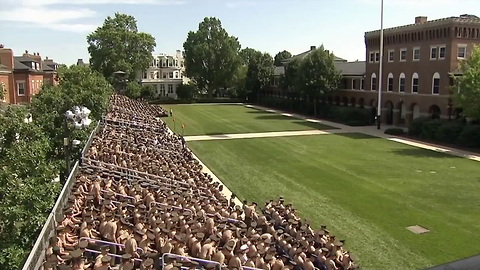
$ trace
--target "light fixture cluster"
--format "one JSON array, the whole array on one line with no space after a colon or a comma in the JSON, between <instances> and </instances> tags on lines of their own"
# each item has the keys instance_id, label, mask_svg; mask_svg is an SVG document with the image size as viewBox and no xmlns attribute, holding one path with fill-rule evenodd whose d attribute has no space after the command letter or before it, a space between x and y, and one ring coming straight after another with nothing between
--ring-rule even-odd
<instances>
[{"instance_id":1,"label":"light fixture cluster","mask_svg":"<svg viewBox=\"0 0 480 270\"><path fill-rule=\"evenodd\" d=\"M67 119L73 121L73 125L75 129L79 129L87 127L91 124L92 120L89 117L89 116L91 112L87 107L81 106L73 106L73 111L71 110L66 111L65 116Z\"/></svg>"}]
</instances>

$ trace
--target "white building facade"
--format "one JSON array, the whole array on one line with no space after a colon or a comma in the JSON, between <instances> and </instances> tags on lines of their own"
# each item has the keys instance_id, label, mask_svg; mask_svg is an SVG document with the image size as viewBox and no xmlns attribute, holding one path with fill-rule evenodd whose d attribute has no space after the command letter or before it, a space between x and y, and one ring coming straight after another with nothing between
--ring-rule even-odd
<instances>
[{"instance_id":1,"label":"white building facade","mask_svg":"<svg viewBox=\"0 0 480 270\"><path fill-rule=\"evenodd\" d=\"M155 96L159 98L166 97L177 99L177 95L176 91L178 86L183 83L186 84L189 80L184 75L185 69L183 55L181 51L177 50L175 55L159 54L153 55L153 59L149 68L141 74L141 79L142 85L154 85L155 89Z\"/></svg>"}]
</instances>

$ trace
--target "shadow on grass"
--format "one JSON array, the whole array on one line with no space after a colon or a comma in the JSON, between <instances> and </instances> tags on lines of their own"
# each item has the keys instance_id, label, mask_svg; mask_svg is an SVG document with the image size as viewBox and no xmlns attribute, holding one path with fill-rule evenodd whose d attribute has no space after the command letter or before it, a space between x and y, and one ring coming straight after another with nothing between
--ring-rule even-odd
<instances>
[{"instance_id":1,"label":"shadow on grass","mask_svg":"<svg viewBox=\"0 0 480 270\"><path fill-rule=\"evenodd\" d=\"M299 121L295 121L291 122L293 123L309 127L314 129L321 130L338 129L340 129L339 128L334 127L320 123L316 123L307 121L297 120Z\"/></svg>"},{"instance_id":2,"label":"shadow on grass","mask_svg":"<svg viewBox=\"0 0 480 270\"><path fill-rule=\"evenodd\" d=\"M292 118L290 117L285 116L281 115L275 114L264 113L264 115L260 115L255 117L255 119L264 120L292 120Z\"/></svg>"},{"instance_id":3,"label":"shadow on grass","mask_svg":"<svg viewBox=\"0 0 480 270\"><path fill-rule=\"evenodd\" d=\"M366 134L360 133L337 133L336 136L340 136L345 137L351 139L378 139L379 137L374 136Z\"/></svg>"},{"instance_id":4,"label":"shadow on grass","mask_svg":"<svg viewBox=\"0 0 480 270\"><path fill-rule=\"evenodd\" d=\"M271 114L274 112L269 112L255 108L250 108L248 109L252 109L247 112L247 113L256 114L264 114L266 115Z\"/></svg>"},{"instance_id":5,"label":"shadow on grass","mask_svg":"<svg viewBox=\"0 0 480 270\"><path fill-rule=\"evenodd\" d=\"M432 150L417 148L405 148L403 149L396 149L392 150L392 153L399 155L424 158L426 157L433 158L460 158L462 157L455 156L445 153L437 152Z\"/></svg>"},{"instance_id":6,"label":"shadow on grass","mask_svg":"<svg viewBox=\"0 0 480 270\"><path fill-rule=\"evenodd\" d=\"M206 133L203 135L210 136L216 136L221 137L219 136L225 135L222 137L227 137L226 134L227 133L221 132L208 132L210 133Z\"/></svg>"}]
</instances>

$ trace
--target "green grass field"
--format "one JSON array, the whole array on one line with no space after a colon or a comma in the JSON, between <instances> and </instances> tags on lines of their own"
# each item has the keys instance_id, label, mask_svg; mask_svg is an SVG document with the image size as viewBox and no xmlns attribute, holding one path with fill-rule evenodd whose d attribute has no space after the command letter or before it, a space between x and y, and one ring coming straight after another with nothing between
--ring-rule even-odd
<instances>
[{"instance_id":1,"label":"green grass field","mask_svg":"<svg viewBox=\"0 0 480 270\"><path fill-rule=\"evenodd\" d=\"M240 105L231 104L213 105L206 105L201 104L197 105L161 105L168 110L172 108L174 113L175 125L173 123L173 117L163 118L173 131L174 127L176 132L181 134L181 128L182 122L185 126L184 136L197 135L209 135L258 132L289 131L310 130L317 129L321 130L328 129L333 129L333 127L292 118L245 107Z\"/></svg>"},{"instance_id":2,"label":"green grass field","mask_svg":"<svg viewBox=\"0 0 480 270\"><path fill-rule=\"evenodd\" d=\"M346 240L346 249L351 251L360 259L363 269L420 269L480 253L480 216L480 163L364 135L348 134L227 140L223 141L200 141L187 143L197 155L240 199L253 200L260 204L282 195L298 209L302 217L311 220L317 229L321 224L326 224L334 235ZM196 114L197 108L208 112L204 106L185 106L186 110L177 107L175 113L183 115ZM215 123L221 123L222 114L216 115L212 114L206 121L209 132L214 132ZM429 229L430 233L415 235L405 228L412 225L420 225ZM266 127L265 120L251 118L247 120L261 123L246 123L248 127ZM242 114L238 107L232 106L229 115ZM197 121L194 126L202 126L203 117L190 116ZM237 130L247 130L239 122Z\"/></svg>"}]
</instances>

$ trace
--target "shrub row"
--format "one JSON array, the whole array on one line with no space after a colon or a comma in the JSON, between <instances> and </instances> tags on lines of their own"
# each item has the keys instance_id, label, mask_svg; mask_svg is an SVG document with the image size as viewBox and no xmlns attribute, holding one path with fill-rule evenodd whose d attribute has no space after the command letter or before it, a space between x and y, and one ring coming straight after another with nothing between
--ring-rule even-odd
<instances>
[{"instance_id":1,"label":"shrub row","mask_svg":"<svg viewBox=\"0 0 480 270\"><path fill-rule=\"evenodd\" d=\"M480 148L480 124L467 124L463 121L457 120L433 119L429 118L418 118L413 120L409 127L408 134L411 136L423 139L441 142L465 147Z\"/></svg>"}]
</instances>

